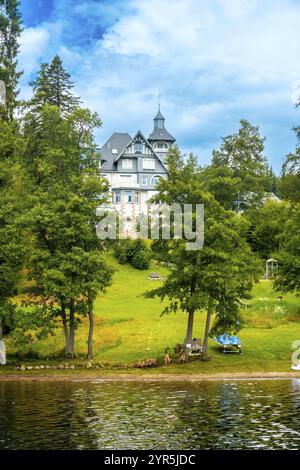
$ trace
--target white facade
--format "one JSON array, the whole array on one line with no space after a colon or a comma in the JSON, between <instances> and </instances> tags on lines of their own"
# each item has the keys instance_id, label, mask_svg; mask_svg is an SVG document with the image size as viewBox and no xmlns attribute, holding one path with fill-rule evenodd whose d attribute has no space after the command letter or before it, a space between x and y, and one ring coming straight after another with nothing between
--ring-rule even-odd
<instances>
[{"instance_id":1,"label":"white facade","mask_svg":"<svg viewBox=\"0 0 300 470\"><path fill-rule=\"evenodd\" d=\"M110 193L111 207L115 209L125 217L129 222L137 217L140 213L147 213L148 209L148 201L157 193L156 186L160 178L168 178L168 173L167 168L165 163L166 155L170 147L174 144L175 140L166 130L164 126L164 119L159 110L154 120L154 129L147 140L139 130L133 138L128 134L118 133L114 133L106 143L101 147L102 164L101 168L103 176L107 178L110 188Z\"/></svg>"}]
</instances>

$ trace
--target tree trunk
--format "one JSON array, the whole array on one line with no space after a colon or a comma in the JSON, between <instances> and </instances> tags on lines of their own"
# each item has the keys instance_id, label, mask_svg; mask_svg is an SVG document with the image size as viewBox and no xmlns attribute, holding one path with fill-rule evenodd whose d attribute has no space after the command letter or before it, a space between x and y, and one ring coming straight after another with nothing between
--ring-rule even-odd
<instances>
[{"instance_id":1,"label":"tree trunk","mask_svg":"<svg viewBox=\"0 0 300 470\"><path fill-rule=\"evenodd\" d=\"M191 343L193 335L193 331L194 315L194 311L190 311L188 315L188 320L186 336L185 341L185 346L184 359L186 363L188 360L190 349L191 348L186 346L186 345Z\"/></svg>"},{"instance_id":2,"label":"tree trunk","mask_svg":"<svg viewBox=\"0 0 300 470\"><path fill-rule=\"evenodd\" d=\"M64 304L62 304L61 309L61 313L63 326L65 338L65 347L66 355L67 357L70 353L70 336L68 328L67 321L66 310Z\"/></svg>"},{"instance_id":3,"label":"tree trunk","mask_svg":"<svg viewBox=\"0 0 300 470\"><path fill-rule=\"evenodd\" d=\"M3 340L2 341L3 337L2 323L2 319L0 317L0 365L6 365L6 357L5 344Z\"/></svg>"},{"instance_id":4,"label":"tree trunk","mask_svg":"<svg viewBox=\"0 0 300 470\"><path fill-rule=\"evenodd\" d=\"M69 345L69 356L73 358L74 357L75 357L74 345L75 343L75 304L74 299L71 299L70 304L70 321L69 328L70 332Z\"/></svg>"},{"instance_id":5,"label":"tree trunk","mask_svg":"<svg viewBox=\"0 0 300 470\"><path fill-rule=\"evenodd\" d=\"M213 312L213 302L211 298L208 303L208 305L206 321L205 331L203 345L203 357L207 357L208 340L209 336L210 330L211 317Z\"/></svg>"},{"instance_id":6,"label":"tree trunk","mask_svg":"<svg viewBox=\"0 0 300 470\"><path fill-rule=\"evenodd\" d=\"M193 331L194 315L194 311L190 311L188 315L188 320L186 336L185 343L191 343L191 342L193 335Z\"/></svg>"},{"instance_id":7,"label":"tree trunk","mask_svg":"<svg viewBox=\"0 0 300 470\"><path fill-rule=\"evenodd\" d=\"M93 355L93 335L94 323L93 306L93 302L90 298L88 303L89 307L89 329L88 342L88 346L87 359L92 359Z\"/></svg>"}]
</instances>

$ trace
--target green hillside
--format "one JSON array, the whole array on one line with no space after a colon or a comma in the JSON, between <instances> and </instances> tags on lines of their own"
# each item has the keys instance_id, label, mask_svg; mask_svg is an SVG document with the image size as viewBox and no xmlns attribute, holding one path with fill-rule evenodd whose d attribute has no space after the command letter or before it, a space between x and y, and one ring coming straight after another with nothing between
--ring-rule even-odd
<instances>
[{"instance_id":1,"label":"green hillside","mask_svg":"<svg viewBox=\"0 0 300 470\"><path fill-rule=\"evenodd\" d=\"M115 268L113 284L106 293L98 297L95 306L94 361L108 365L128 365L145 358L161 358L166 347L173 348L176 343L183 341L186 327L186 315L179 313L175 315L161 317L162 305L158 300L146 299L142 296L144 292L158 285L158 281L151 281L147 279L149 273L154 270L162 275L167 275L167 269L153 265L148 271L139 271L128 265L119 265L112 255L108 255L109 261ZM271 282L263 281L253 288L253 298L245 308L243 314L247 324L239 335L243 343L243 355L221 355L214 341L210 339L209 352L212 359L208 362L197 361L184 365L161 366L160 371L180 372L263 371L287 371L290 367L293 341L300 339L300 299L290 294L285 296L280 300L277 293L273 292ZM58 329L56 335L45 340L36 342L29 353L31 357L36 356L40 359L56 360L63 351L64 341L62 330ZM76 332L76 342L77 362L85 357L88 321L84 320ZM194 336L203 336L204 320L205 315L200 312L196 316ZM12 360L14 351L8 338L7 348Z\"/></svg>"}]
</instances>

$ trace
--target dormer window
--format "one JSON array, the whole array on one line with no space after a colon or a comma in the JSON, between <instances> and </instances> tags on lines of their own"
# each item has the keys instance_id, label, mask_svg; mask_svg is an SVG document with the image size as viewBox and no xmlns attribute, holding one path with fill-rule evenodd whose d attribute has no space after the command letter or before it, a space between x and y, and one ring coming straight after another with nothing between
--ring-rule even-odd
<instances>
[{"instance_id":1,"label":"dormer window","mask_svg":"<svg viewBox=\"0 0 300 470\"><path fill-rule=\"evenodd\" d=\"M136 142L138 143L135 143L135 153L142 153L142 144L140 142Z\"/></svg>"}]
</instances>

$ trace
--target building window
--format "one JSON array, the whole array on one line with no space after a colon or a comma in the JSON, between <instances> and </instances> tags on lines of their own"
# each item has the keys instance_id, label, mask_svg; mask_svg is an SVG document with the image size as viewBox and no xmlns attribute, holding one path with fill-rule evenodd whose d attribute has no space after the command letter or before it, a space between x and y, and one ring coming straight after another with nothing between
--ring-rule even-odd
<instances>
[{"instance_id":1,"label":"building window","mask_svg":"<svg viewBox=\"0 0 300 470\"><path fill-rule=\"evenodd\" d=\"M151 170L155 169L155 159L151 158L143 158L143 169L149 169Z\"/></svg>"},{"instance_id":2,"label":"building window","mask_svg":"<svg viewBox=\"0 0 300 470\"><path fill-rule=\"evenodd\" d=\"M112 154L118 154L118 149L114 148L112 150Z\"/></svg>"},{"instance_id":3,"label":"building window","mask_svg":"<svg viewBox=\"0 0 300 470\"><path fill-rule=\"evenodd\" d=\"M135 203L139 203L139 193L137 192L135 192Z\"/></svg>"},{"instance_id":4,"label":"building window","mask_svg":"<svg viewBox=\"0 0 300 470\"><path fill-rule=\"evenodd\" d=\"M148 184L147 177L148 176L142 176L141 179L141 184L142 186L146 186Z\"/></svg>"},{"instance_id":5,"label":"building window","mask_svg":"<svg viewBox=\"0 0 300 470\"><path fill-rule=\"evenodd\" d=\"M154 176L153 176L151 180L151 184L155 186L157 185L160 180L160 176L156 176L158 175Z\"/></svg>"},{"instance_id":6,"label":"building window","mask_svg":"<svg viewBox=\"0 0 300 470\"><path fill-rule=\"evenodd\" d=\"M138 143L135 143L135 153L142 153L142 145L139 141Z\"/></svg>"},{"instance_id":7,"label":"building window","mask_svg":"<svg viewBox=\"0 0 300 470\"><path fill-rule=\"evenodd\" d=\"M125 202L127 203L131 203L132 201L132 195L131 191L125 191Z\"/></svg>"},{"instance_id":8,"label":"building window","mask_svg":"<svg viewBox=\"0 0 300 470\"><path fill-rule=\"evenodd\" d=\"M166 143L157 143L156 146L156 148L161 149L167 149L168 147Z\"/></svg>"},{"instance_id":9,"label":"building window","mask_svg":"<svg viewBox=\"0 0 300 470\"><path fill-rule=\"evenodd\" d=\"M122 169L132 169L133 167L133 162L132 160L128 158L129 159L122 159Z\"/></svg>"},{"instance_id":10,"label":"building window","mask_svg":"<svg viewBox=\"0 0 300 470\"><path fill-rule=\"evenodd\" d=\"M116 191L115 194L115 203L120 203L121 201L121 195L120 191Z\"/></svg>"}]
</instances>

